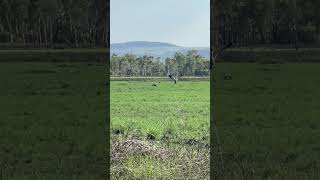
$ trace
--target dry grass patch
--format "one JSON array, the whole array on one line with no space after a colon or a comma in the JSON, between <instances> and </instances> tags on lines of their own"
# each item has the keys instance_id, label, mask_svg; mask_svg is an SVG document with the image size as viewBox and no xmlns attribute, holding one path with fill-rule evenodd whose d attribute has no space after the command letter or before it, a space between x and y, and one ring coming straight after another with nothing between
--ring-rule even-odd
<instances>
[{"instance_id":1,"label":"dry grass patch","mask_svg":"<svg viewBox=\"0 0 320 180\"><path fill-rule=\"evenodd\" d=\"M180 145L172 145L165 148L160 144L155 146L156 142L151 142L134 139L128 139L124 140L119 140L112 143L111 162L111 173L112 179L185 179L209 179L209 148L201 149L191 146L188 147Z\"/></svg>"}]
</instances>

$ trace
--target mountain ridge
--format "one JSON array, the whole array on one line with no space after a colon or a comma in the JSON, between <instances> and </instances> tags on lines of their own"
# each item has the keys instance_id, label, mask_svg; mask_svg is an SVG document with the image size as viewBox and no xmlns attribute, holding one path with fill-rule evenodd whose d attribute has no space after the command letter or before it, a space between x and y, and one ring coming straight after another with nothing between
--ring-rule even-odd
<instances>
[{"instance_id":1,"label":"mountain ridge","mask_svg":"<svg viewBox=\"0 0 320 180\"><path fill-rule=\"evenodd\" d=\"M197 50L200 55L208 59L209 59L210 48L208 47L188 47L180 46L170 43L164 42L142 41L127 41L129 42L117 43L112 43L111 46L111 54L123 55L128 53L133 54L139 56L148 55L158 57L162 60L167 59L165 58L172 57L176 52L180 52L185 53L190 50Z\"/></svg>"},{"instance_id":2,"label":"mountain ridge","mask_svg":"<svg viewBox=\"0 0 320 180\"><path fill-rule=\"evenodd\" d=\"M145 47L151 47L149 46L154 47L178 47L177 45L170 43L162 42L144 41L127 41L129 42L117 43L112 43L111 46L120 47L140 47L138 48Z\"/></svg>"}]
</instances>

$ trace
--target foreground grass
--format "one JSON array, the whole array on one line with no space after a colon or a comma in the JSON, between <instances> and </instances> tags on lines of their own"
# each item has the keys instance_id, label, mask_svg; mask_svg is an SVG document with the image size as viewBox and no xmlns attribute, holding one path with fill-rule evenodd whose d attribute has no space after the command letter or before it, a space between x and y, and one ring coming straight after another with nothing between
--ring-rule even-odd
<instances>
[{"instance_id":1,"label":"foreground grass","mask_svg":"<svg viewBox=\"0 0 320 180\"><path fill-rule=\"evenodd\" d=\"M14 64L1 63L0 70L1 85L0 90L1 103L0 120L0 167L3 179L73 179L103 179L104 174L100 175L105 167L106 146L103 142L105 137L104 128L105 111L103 94L104 90L101 84L105 84L104 66L84 63L69 64L22 63ZM319 127L320 107L319 98L320 83L319 74L320 64L289 64L273 65L251 64L230 64L222 63L217 65L216 78L216 106L218 127L224 154L225 170L220 172L225 179L318 179L320 175L320 146L318 142L320 137ZM169 160L151 156L141 156L128 153L122 161L113 161L113 177L146 178L154 176L172 179L182 177L204 179L208 176L208 145L209 82L179 82L176 87L171 83L162 82L156 87L152 86L152 82L112 82L111 106L112 116L112 142L120 142L133 138L169 150ZM233 80L224 80L223 76L225 72L232 73ZM180 154L180 158L170 158L175 156Z\"/></svg>"},{"instance_id":2,"label":"foreground grass","mask_svg":"<svg viewBox=\"0 0 320 180\"><path fill-rule=\"evenodd\" d=\"M216 75L215 79L216 85L216 114L219 133L223 151L224 171L216 171L216 167L210 167L222 179L286 179L301 180L308 179L315 180L320 177L320 146L319 142L320 134L320 126L319 122L320 112L320 93L320 64L278 64L272 65L251 63L253 64L219 63L216 68ZM134 137L166 147L166 142L163 137L167 134L171 135L168 147L173 151L182 147L196 149L194 145L209 142L200 140L204 137L208 137L209 120L209 95L208 82L203 81L197 82L180 82L175 86L169 82L162 82L156 87L151 86L152 82L116 81L111 84L112 135L113 141ZM161 159L149 159L145 157L128 155L128 159L120 163L114 162L113 167L114 177L121 177L117 172L121 172L124 177L163 177L169 179L180 177L185 179L194 178L203 171L192 170L192 164L189 169L193 174L179 174L180 161L173 158L162 163ZM224 73L232 74L232 80L224 80ZM148 134L154 135L156 140L148 140ZM175 142L189 142L177 147ZM153 176L149 175L150 168L155 172ZM166 171L159 173L159 168ZM199 146L200 151L206 149Z\"/></svg>"},{"instance_id":3,"label":"foreground grass","mask_svg":"<svg viewBox=\"0 0 320 180\"><path fill-rule=\"evenodd\" d=\"M1 81L0 92L0 124L1 128L0 133L0 179L104 179L105 175L107 145L105 143L105 122L104 87L105 81L104 77L105 67L103 64L72 63L68 64L62 63L53 64L47 63L0 63L0 77Z\"/></svg>"},{"instance_id":4,"label":"foreground grass","mask_svg":"<svg viewBox=\"0 0 320 180\"><path fill-rule=\"evenodd\" d=\"M319 141L320 135L320 125L319 121L320 113L320 93L320 64L292 64L272 65L250 64L224 64L217 64L216 73L216 110L217 122L224 152L225 166L226 170L223 173L226 179L316 179L320 178L320 145ZM225 72L232 73L234 79L227 81L222 77Z\"/></svg>"},{"instance_id":5,"label":"foreground grass","mask_svg":"<svg viewBox=\"0 0 320 180\"><path fill-rule=\"evenodd\" d=\"M111 86L111 110L112 138L113 144L128 139L138 139L158 147L164 148L168 153L163 156L169 156L165 159L156 157L152 157L152 153L158 153L153 151L147 156L128 150L124 152L126 155L122 161L116 160L112 161L112 179L130 179L134 178L151 179L189 179L192 177L198 179L209 179L209 81L182 81L176 84L170 81L162 81L156 86L152 86L153 81L112 81ZM115 148L113 154L120 150Z\"/></svg>"},{"instance_id":6,"label":"foreground grass","mask_svg":"<svg viewBox=\"0 0 320 180\"><path fill-rule=\"evenodd\" d=\"M112 129L123 131L126 133L132 133L136 130L137 135L141 135L145 137L149 134L154 135L156 139L161 139L162 136L166 135L166 131L171 131L177 138L186 140L203 138L208 135L209 119L209 81L180 82L176 85L170 81L163 81L157 86L152 86L152 81L142 82L144 81L135 81L125 82L111 81L111 107Z\"/></svg>"}]
</instances>

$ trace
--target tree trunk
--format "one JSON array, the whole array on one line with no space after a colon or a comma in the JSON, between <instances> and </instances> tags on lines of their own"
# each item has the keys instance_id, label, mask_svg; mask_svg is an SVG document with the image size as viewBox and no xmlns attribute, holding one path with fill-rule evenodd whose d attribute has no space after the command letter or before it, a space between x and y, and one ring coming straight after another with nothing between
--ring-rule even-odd
<instances>
[{"instance_id":1,"label":"tree trunk","mask_svg":"<svg viewBox=\"0 0 320 180\"><path fill-rule=\"evenodd\" d=\"M42 44L42 39L41 32L41 28L40 24L41 26L41 21L39 17L38 22L38 26L39 24L38 29L39 39L40 47Z\"/></svg>"},{"instance_id":2,"label":"tree trunk","mask_svg":"<svg viewBox=\"0 0 320 180\"><path fill-rule=\"evenodd\" d=\"M26 46L26 42L25 31L25 24L23 21L22 30L22 34L23 38L24 46Z\"/></svg>"},{"instance_id":3,"label":"tree trunk","mask_svg":"<svg viewBox=\"0 0 320 180\"><path fill-rule=\"evenodd\" d=\"M43 20L44 36L44 42L46 47L48 43L47 42L47 31L46 20L45 22L44 18L42 18Z\"/></svg>"},{"instance_id":4,"label":"tree trunk","mask_svg":"<svg viewBox=\"0 0 320 180\"><path fill-rule=\"evenodd\" d=\"M19 34L18 26L16 22L15 25L15 31L16 37L20 37Z\"/></svg>"},{"instance_id":5,"label":"tree trunk","mask_svg":"<svg viewBox=\"0 0 320 180\"><path fill-rule=\"evenodd\" d=\"M74 27L74 32L75 40L76 48L78 48L78 42L77 31L77 27Z\"/></svg>"},{"instance_id":6,"label":"tree trunk","mask_svg":"<svg viewBox=\"0 0 320 180\"><path fill-rule=\"evenodd\" d=\"M1 32L4 32L4 28L2 24L0 22L0 28Z\"/></svg>"},{"instance_id":7,"label":"tree trunk","mask_svg":"<svg viewBox=\"0 0 320 180\"><path fill-rule=\"evenodd\" d=\"M97 48L99 44L99 29L98 31L99 23L99 7L98 0L95 0L95 17L96 15L95 24L95 44Z\"/></svg>"},{"instance_id":8,"label":"tree trunk","mask_svg":"<svg viewBox=\"0 0 320 180\"><path fill-rule=\"evenodd\" d=\"M294 0L295 15L295 20L294 18L295 22L295 47L297 52L298 50L298 26L297 28L298 24L297 22L298 16L297 18L298 15L297 2L298 1Z\"/></svg>"},{"instance_id":9,"label":"tree trunk","mask_svg":"<svg viewBox=\"0 0 320 180\"><path fill-rule=\"evenodd\" d=\"M54 45L53 44L53 27L52 18L50 21L50 46Z\"/></svg>"},{"instance_id":10,"label":"tree trunk","mask_svg":"<svg viewBox=\"0 0 320 180\"><path fill-rule=\"evenodd\" d=\"M72 38L73 30L73 25L70 21L70 34ZM71 38L72 44L74 39L73 38L72 39ZM71 16L68 17L71 19ZM66 37L65 38L66 40Z\"/></svg>"},{"instance_id":11,"label":"tree trunk","mask_svg":"<svg viewBox=\"0 0 320 180\"><path fill-rule=\"evenodd\" d=\"M13 35L11 23L9 19L8 13L7 15L6 13L6 18L8 25L10 37L10 42L12 46L13 43Z\"/></svg>"}]
</instances>

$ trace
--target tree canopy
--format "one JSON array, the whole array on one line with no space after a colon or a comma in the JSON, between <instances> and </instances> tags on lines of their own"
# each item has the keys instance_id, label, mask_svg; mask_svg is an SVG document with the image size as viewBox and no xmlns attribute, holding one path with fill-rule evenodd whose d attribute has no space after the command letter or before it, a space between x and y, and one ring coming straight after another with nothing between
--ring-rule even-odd
<instances>
[{"instance_id":1,"label":"tree canopy","mask_svg":"<svg viewBox=\"0 0 320 180\"><path fill-rule=\"evenodd\" d=\"M39 47L49 47L55 44L64 44L69 47L90 46L105 46L106 30L107 3L103 0L0 0L0 43L20 44Z\"/></svg>"},{"instance_id":2,"label":"tree canopy","mask_svg":"<svg viewBox=\"0 0 320 180\"><path fill-rule=\"evenodd\" d=\"M204 57L200 56L196 50L191 50L185 54L178 52L172 57L162 61L158 58L151 56L146 56L138 57L131 54L127 54L123 56L119 56L114 54L111 56L110 69L110 74L114 76L165 76L169 74L180 77L183 76L209 76L209 60L205 59Z\"/></svg>"},{"instance_id":3,"label":"tree canopy","mask_svg":"<svg viewBox=\"0 0 320 180\"><path fill-rule=\"evenodd\" d=\"M258 44L266 44L270 43L275 44L286 44L307 43L320 43L320 13L316 12L320 9L320 0L225 0L223 1L217 1L218 8L219 12L217 17L219 22L219 39L220 43L232 42L239 45Z\"/></svg>"},{"instance_id":4,"label":"tree canopy","mask_svg":"<svg viewBox=\"0 0 320 180\"><path fill-rule=\"evenodd\" d=\"M0 0L0 43L28 45L34 47L50 47L54 44L64 44L70 47L104 46L107 38L107 16L109 8L107 1L103 0ZM218 12L217 21L219 32L218 40L221 44L232 42L239 45L260 44L285 44L310 43L320 43L320 13L318 13L320 6L320 0L221 0L216 2Z\"/></svg>"}]
</instances>

